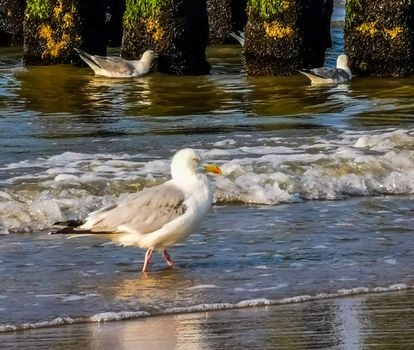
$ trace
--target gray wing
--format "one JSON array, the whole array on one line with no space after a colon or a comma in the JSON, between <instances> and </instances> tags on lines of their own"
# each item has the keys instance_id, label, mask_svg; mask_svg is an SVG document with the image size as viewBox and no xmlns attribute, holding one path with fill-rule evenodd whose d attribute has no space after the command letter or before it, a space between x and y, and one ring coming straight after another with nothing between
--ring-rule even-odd
<instances>
[{"instance_id":1,"label":"gray wing","mask_svg":"<svg viewBox=\"0 0 414 350\"><path fill-rule=\"evenodd\" d=\"M323 67L319 68L315 68L310 70L310 72L319 77L327 79L332 79L336 82L338 83L345 82L349 81L350 77L348 73L344 70L339 68L334 68Z\"/></svg>"},{"instance_id":2,"label":"gray wing","mask_svg":"<svg viewBox=\"0 0 414 350\"><path fill-rule=\"evenodd\" d=\"M111 56L107 57L96 55L91 55L82 50L76 48L75 50L80 56L91 68L95 70L97 68L103 69L112 72L124 75L132 75L135 70L134 66L126 60L120 57Z\"/></svg>"},{"instance_id":3,"label":"gray wing","mask_svg":"<svg viewBox=\"0 0 414 350\"><path fill-rule=\"evenodd\" d=\"M107 71L125 75L130 75L134 74L135 70L134 66L132 64L125 60L119 57L110 57L96 56L92 56L96 65Z\"/></svg>"},{"instance_id":4,"label":"gray wing","mask_svg":"<svg viewBox=\"0 0 414 350\"><path fill-rule=\"evenodd\" d=\"M183 192L174 185L168 182L161 185L146 189L138 193L131 195L114 205L103 208L92 213L87 217L86 223L80 227L94 232L117 232L117 227L124 225L135 231L143 234L155 231L185 213L186 209L184 202L185 197Z\"/></svg>"},{"instance_id":5,"label":"gray wing","mask_svg":"<svg viewBox=\"0 0 414 350\"><path fill-rule=\"evenodd\" d=\"M337 69L336 69L332 77L333 78L335 82L342 83L347 82L349 81L351 77L350 76L345 70L339 68Z\"/></svg>"},{"instance_id":6,"label":"gray wing","mask_svg":"<svg viewBox=\"0 0 414 350\"><path fill-rule=\"evenodd\" d=\"M315 75L326 79L333 78L334 74L337 69L335 68L323 67L319 67L321 68L316 68L310 69L310 72Z\"/></svg>"}]
</instances>

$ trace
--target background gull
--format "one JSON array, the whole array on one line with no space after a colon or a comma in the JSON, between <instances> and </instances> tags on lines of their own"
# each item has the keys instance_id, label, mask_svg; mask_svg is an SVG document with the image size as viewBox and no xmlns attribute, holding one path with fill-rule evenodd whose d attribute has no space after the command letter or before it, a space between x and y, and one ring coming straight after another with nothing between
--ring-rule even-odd
<instances>
[{"instance_id":1,"label":"background gull","mask_svg":"<svg viewBox=\"0 0 414 350\"><path fill-rule=\"evenodd\" d=\"M171 165L171 171L172 179L160 185L140 191L113 205L102 208L89 214L84 223L77 227L65 227L51 233L78 234L103 234L116 243L125 246L136 246L147 249L142 271L146 272L154 250L162 251L163 256L171 268L174 262L170 258L167 248L186 239L197 226L205 215L211 206L213 197L213 192L210 181L203 171L221 174L221 170L215 165L205 165L203 170L201 166L201 157L197 151L190 149L184 149L177 152L173 158Z\"/></svg>"},{"instance_id":2,"label":"background gull","mask_svg":"<svg viewBox=\"0 0 414 350\"><path fill-rule=\"evenodd\" d=\"M112 56L105 56L91 55L79 49L75 48L75 50L79 55L83 61L87 63L93 70L95 74L108 77L126 78L127 77L135 77L143 75L149 72L152 62L157 56L151 49L144 52L140 60L127 60L120 57Z\"/></svg>"},{"instance_id":3,"label":"background gull","mask_svg":"<svg viewBox=\"0 0 414 350\"><path fill-rule=\"evenodd\" d=\"M245 33L241 31L238 31L238 34L233 33L235 32L230 32L229 35L233 37L235 39L240 43L240 45L244 47L245 39Z\"/></svg>"},{"instance_id":4,"label":"background gull","mask_svg":"<svg viewBox=\"0 0 414 350\"><path fill-rule=\"evenodd\" d=\"M339 55L337 59L337 63L336 68L323 67L319 68L310 69L309 71L299 71L303 74L308 77L311 81L311 85L336 84L349 82L352 78L352 74L348 64L348 55Z\"/></svg>"}]
</instances>

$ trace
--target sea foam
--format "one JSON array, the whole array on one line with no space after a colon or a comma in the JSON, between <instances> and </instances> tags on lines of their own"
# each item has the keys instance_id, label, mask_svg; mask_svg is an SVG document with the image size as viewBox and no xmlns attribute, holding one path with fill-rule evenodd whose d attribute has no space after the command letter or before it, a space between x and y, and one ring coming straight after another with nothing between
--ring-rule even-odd
<instances>
[{"instance_id":1,"label":"sea foam","mask_svg":"<svg viewBox=\"0 0 414 350\"><path fill-rule=\"evenodd\" d=\"M348 296L361 295L369 293L380 293L404 290L414 288L414 285L408 285L404 283L400 283L387 286L367 287L358 287L347 289L341 289L332 293L320 293L313 295L300 295L276 299L259 298L244 300L234 303L220 303L200 304L184 307L175 307L157 311L152 313L140 310L136 311L120 311L114 312L110 311L97 313L88 317L70 318L72 317L58 317L50 321L43 321L31 323L15 324L6 324L0 325L0 333L26 330L49 327L54 327L66 325L85 323L96 323L136 319L155 316L184 314L187 313L206 312L224 310L240 309L261 307L300 303Z\"/></svg>"},{"instance_id":2,"label":"sea foam","mask_svg":"<svg viewBox=\"0 0 414 350\"><path fill-rule=\"evenodd\" d=\"M318 136L314 138L307 137L292 139L279 137L230 139L216 142L212 147L199 150L207 161L217 163L222 169L224 175L214 177L215 187L215 201L222 203L242 203L266 205L277 205L281 203L293 203L305 200L339 200L352 196L362 196L402 194L414 194L414 130L385 130L368 133L345 131L329 137ZM0 193L0 233L27 232L46 229L55 221L81 218L101 206L110 204L129 193L159 184L170 178L169 170L170 160L166 158L153 160L128 154L89 154L66 152L57 155L7 164L1 168L11 175L1 181L5 184Z\"/></svg>"}]
</instances>

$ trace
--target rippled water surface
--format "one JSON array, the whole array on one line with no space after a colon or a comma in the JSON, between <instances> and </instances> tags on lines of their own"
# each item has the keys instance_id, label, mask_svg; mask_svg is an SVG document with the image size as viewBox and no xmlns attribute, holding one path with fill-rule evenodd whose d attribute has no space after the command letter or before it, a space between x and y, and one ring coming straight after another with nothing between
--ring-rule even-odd
<instances>
[{"instance_id":1,"label":"rippled water surface","mask_svg":"<svg viewBox=\"0 0 414 350\"><path fill-rule=\"evenodd\" d=\"M181 312L190 310L222 308L254 304L257 299L274 301L306 295L345 293L364 287L372 291L379 287L404 288L413 285L414 169L414 78L390 79L356 78L349 85L314 88L300 75L287 78L247 77L242 71L239 46L231 45L207 49L212 68L211 75L198 77L174 77L156 73L137 79L109 79L93 76L89 69L69 66L22 67L19 49L0 49L0 276L0 330L8 330L41 322L110 319ZM47 235L54 221L82 218L90 211L137 190L163 182L169 178L169 160L176 150L185 147L197 148L207 160L219 164L224 174L216 179L215 205L198 230L188 240L170 251L177 262L177 270L168 270L160 257L156 255L149 275L139 274L144 252L133 248L121 248L95 238L70 239ZM341 19L333 22L334 45L327 58L327 63L332 65L342 46Z\"/></svg>"}]
</instances>

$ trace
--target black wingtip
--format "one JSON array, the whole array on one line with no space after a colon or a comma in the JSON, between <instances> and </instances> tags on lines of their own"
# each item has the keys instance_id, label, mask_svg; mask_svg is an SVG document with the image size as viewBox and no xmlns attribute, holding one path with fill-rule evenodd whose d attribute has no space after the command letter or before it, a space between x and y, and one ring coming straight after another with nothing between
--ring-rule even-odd
<instances>
[{"instance_id":1,"label":"black wingtip","mask_svg":"<svg viewBox=\"0 0 414 350\"><path fill-rule=\"evenodd\" d=\"M58 227L49 233L50 234L73 234L78 233L80 232L74 229L80 226L85 223L84 222L83 220L70 220L66 221L55 222L53 225Z\"/></svg>"},{"instance_id":2,"label":"black wingtip","mask_svg":"<svg viewBox=\"0 0 414 350\"><path fill-rule=\"evenodd\" d=\"M60 228L49 232L50 235L57 234L73 234L78 233L73 229L75 228L69 227L63 227L65 228Z\"/></svg>"},{"instance_id":3,"label":"black wingtip","mask_svg":"<svg viewBox=\"0 0 414 350\"><path fill-rule=\"evenodd\" d=\"M73 220L62 221L56 222L52 225L54 226L58 226L72 227L78 227L84 224L84 220L75 219Z\"/></svg>"}]
</instances>

